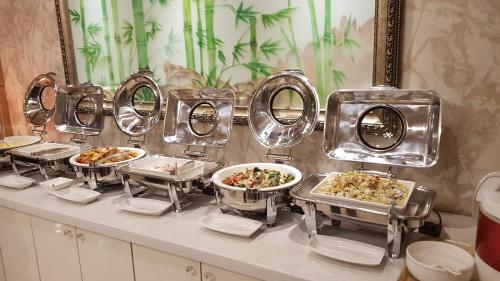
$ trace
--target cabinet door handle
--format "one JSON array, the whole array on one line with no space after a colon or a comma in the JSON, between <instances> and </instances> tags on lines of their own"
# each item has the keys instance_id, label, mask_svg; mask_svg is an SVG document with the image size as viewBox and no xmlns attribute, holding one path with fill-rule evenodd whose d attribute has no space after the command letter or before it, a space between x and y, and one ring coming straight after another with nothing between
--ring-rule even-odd
<instances>
[{"instance_id":1,"label":"cabinet door handle","mask_svg":"<svg viewBox=\"0 0 500 281\"><path fill-rule=\"evenodd\" d=\"M78 239L82 241L83 243L85 240L84 235L81 233L77 233L76 235L76 239Z\"/></svg>"},{"instance_id":2,"label":"cabinet door handle","mask_svg":"<svg viewBox=\"0 0 500 281\"><path fill-rule=\"evenodd\" d=\"M64 230L63 234L66 236L68 236L71 240L73 237L73 232L70 230Z\"/></svg>"},{"instance_id":3,"label":"cabinet door handle","mask_svg":"<svg viewBox=\"0 0 500 281\"><path fill-rule=\"evenodd\" d=\"M204 275L205 280L208 281L216 281L216 277L215 274L214 274L210 272L205 272Z\"/></svg>"},{"instance_id":4,"label":"cabinet door handle","mask_svg":"<svg viewBox=\"0 0 500 281\"><path fill-rule=\"evenodd\" d=\"M185 269L186 273L191 274L189 275L195 276L197 272L195 268L193 266L189 265L190 266L186 266Z\"/></svg>"}]
</instances>

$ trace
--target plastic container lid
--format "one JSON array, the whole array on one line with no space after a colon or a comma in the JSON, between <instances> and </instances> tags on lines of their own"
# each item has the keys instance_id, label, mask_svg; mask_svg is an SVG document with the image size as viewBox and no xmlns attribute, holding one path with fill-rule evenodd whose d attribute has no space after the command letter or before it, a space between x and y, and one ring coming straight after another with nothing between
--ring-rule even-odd
<instances>
[{"instance_id":1,"label":"plastic container lid","mask_svg":"<svg viewBox=\"0 0 500 281\"><path fill-rule=\"evenodd\" d=\"M475 218L477 218L479 205L484 212L500 221L500 172L495 172L487 175L480 181L475 191L473 199L473 214Z\"/></svg>"}]
</instances>

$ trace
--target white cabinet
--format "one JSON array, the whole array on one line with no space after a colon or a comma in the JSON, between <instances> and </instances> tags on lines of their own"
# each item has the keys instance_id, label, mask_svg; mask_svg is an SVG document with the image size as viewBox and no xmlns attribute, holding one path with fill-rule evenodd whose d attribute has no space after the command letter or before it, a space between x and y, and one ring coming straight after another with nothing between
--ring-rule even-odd
<instances>
[{"instance_id":1,"label":"white cabinet","mask_svg":"<svg viewBox=\"0 0 500 281\"><path fill-rule=\"evenodd\" d=\"M260 280L254 278L243 275L210 265L202 263L201 265L202 267L202 281L258 281Z\"/></svg>"},{"instance_id":2,"label":"white cabinet","mask_svg":"<svg viewBox=\"0 0 500 281\"><path fill-rule=\"evenodd\" d=\"M36 217L32 217L32 221L33 235L36 249L41 281L69 281L67 280L82 281L81 277L77 243L75 237L75 228L70 226Z\"/></svg>"},{"instance_id":3,"label":"white cabinet","mask_svg":"<svg viewBox=\"0 0 500 281\"><path fill-rule=\"evenodd\" d=\"M83 281L134 281L131 245L130 243L95 233L79 229L76 229L76 236L79 251L80 263Z\"/></svg>"},{"instance_id":4,"label":"white cabinet","mask_svg":"<svg viewBox=\"0 0 500 281\"><path fill-rule=\"evenodd\" d=\"M3 262L5 274L6 281L39 281L39 275L30 219L30 216L4 207L0 207L0 248L2 252Z\"/></svg>"},{"instance_id":5,"label":"white cabinet","mask_svg":"<svg viewBox=\"0 0 500 281\"><path fill-rule=\"evenodd\" d=\"M3 263L2 259L1 248L0 251L0 281L6 281L5 278L5 276L3 267Z\"/></svg>"},{"instance_id":6,"label":"white cabinet","mask_svg":"<svg viewBox=\"0 0 500 281\"><path fill-rule=\"evenodd\" d=\"M135 271L135 275L136 281L201 281L200 266L200 262L195 261L144 247L133 244L133 256Z\"/></svg>"}]
</instances>

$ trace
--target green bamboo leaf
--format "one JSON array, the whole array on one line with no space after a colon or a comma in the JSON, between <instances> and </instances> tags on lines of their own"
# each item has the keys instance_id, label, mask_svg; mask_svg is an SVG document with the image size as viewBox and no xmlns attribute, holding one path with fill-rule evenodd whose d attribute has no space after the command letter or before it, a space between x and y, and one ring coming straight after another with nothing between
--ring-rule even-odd
<instances>
[{"instance_id":1,"label":"green bamboo leaf","mask_svg":"<svg viewBox=\"0 0 500 281\"><path fill-rule=\"evenodd\" d=\"M95 40L95 37L99 36L100 32L102 31L102 27L97 23L90 23L87 28L87 31L90 36Z\"/></svg>"},{"instance_id":2,"label":"green bamboo leaf","mask_svg":"<svg viewBox=\"0 0 500 281\"><path fill-rule=\"evenodd\" d=\"M154 40L161 29L161 26L156 19L157 18L150 18L145 22L146 34L146 39L148 43L150 40Z\"/></svg>"},{"instance_id":3,"label":"green bamboo leaf","mask_svg":"<svg viewBox=\"0 0 500 281\"><path fill-rule=\"evenodd\" d=\"M129 21L123 20L122 25L122 35L124 42L124 44L129 44L133 41L134 27Z\"/></svg>"},{"instance_id":4,"label":"green bamboo leaf","mask_svg":"<svg viewBox=\"0 0 500 281\"><path fill-rule=\"evenodd\" d=\"M233 59L236 63L240 63L240 59L241 59L245 56L242 54L246 52L245 47L249 45L249 43L236 43L238 44L234 45L232 55L233 55Z\"/></svg>"},{"instance_id":5,"label":"green bamboo leaf","mask_svg":"<svg viewBox=\"0 0 500 281\"><path fill-rule=\"evenodd\" d=\"M86 59L88 61L91 68L94 69L97 64L99 59L102 55L102 48L100 44L96 42L92 42L85 47L79 48L79 49L82 54Z\"/></svg>"},{"instance_id":6,"label":"green bamboo leaf","mask_svg":"<svg viewBox=\"0 0 500 281\"><path fill-rule=\"evenodd\" d=\"M81 18L81 16L79 12L74 9L70 9L69 12L71 22L73 22L75 24L80 24Z\"/></svg>"},{"instance_id":7,"label":"green bamboo leaf","mask_svg":"<svg viewBox=\"0 0 500 281\"><path fill-rule=\"evenodd\" d=\"M179 53L179 51L177 47L175 46L181 41L173 31L173 29L171 29L169 33L168 40L168 41L165 47L165 51L167 55L171 57L174 56Z\"/></svg>"},{"instance_id":8,"label":"green bamboo leaf","mask_svg":"<svg viewBox=\"0 0 500 281\"><path fill-rule=\"evenodd\" d=\"M226 65L227 60L226 59L225 55L224 54L221 50L218 50L218 57L222 64L225 65Z\"/></svg>"},{"instance_id":9,"label":"green bamboo leaf","mask_svg":"<svg viewBox=\"0 0 500 281\"><path fill-rule=\"evenodd\" d=\"M235 14L235 24L237 27L240 21L244 22L248 24L251 17L255 17L257 15L257 11L253 11L253 6L244 7L243 2L242 0L237 8L233 8L235 7L228 3L223 4L227 7Z\"/></svg>"},{"instance_id":10,"label":"green bamboo leaf","mask_svg":"<svg viewBox=\"0 0 500 281\"><path fill-rule=\"evenodd\" d=\"M359 48L361 47L359 43L352 39L346 38L344 38L343 43L344 48L346 49L349 54L350 57L352 62L354 63L355 62L354 53L354 48Z\"/></svg>"},{"instance_id":11,"label":"green bamboo leaf","mask_svg":"<svg viewBox=\"0 0 500 281\"><path fill-rule=\"evenodd\" d=\"M216 47L221 47L224 43L224 41L222 39L218 38L214 38L214 42Z\"/></svg>"},{"instance_id":12,"label":"green bamboo leaf","mask_svg":"<svg viewBox=\"0 0 500 281\"><path fill-rule=\"evenodd\" d=\"M297 8L295 7L289 7L282 9L277 12L269 14L262 14L261 18L263 26L267 28L271 27L278 23L280 23L287 19L291 18L293 11Z\"/></svg>"},{"instance_id":13,"label":"green bamboo leaf","mask_svg":"<svg viewBox=\"0 0 500 281\"><path fill-rule=\"evenodd\" d=\"M346 27L344 31L344 38L348 38L350 34L352 26L352 20L351 15L350 13Z\"/></svg>"},{"instance_id":14,"label":"green bamboo leaf","mask_svg":"<svg viewBox=\"0 0 500 281\"><path fill-rule=\"evenodd\" d=\"M207 78L207 86L211 87L215 86L215 84L217 77L217 66L215 66L210 72Z\"/></svg>"},{"instance_id":15,"label":"green bamboo leaf","mask_svg":"<svg viewBox=\"0 0 500 281\"><path fill-rule=\"evenodd\" d=\"M266 76L268 76L272 73L270 73L270 69L271 67L263 63L257 62L251 62L249 63L243 64L243 66L252 71L256 71Z\"/></svg>"},{"instance_id":16,"label":"green bamboo leaf","mask_svg":"<svg viewBox=\"0 0 500 281\"><path fill-rule=\"evenodd\" d=\"M278 55L278 51L282 49L280 46L280 42L279 40L275 41L273 41L270 39L268 39L260 45L260 49L267 59L269 60L271 55Z\"/></svg>"},{"instance_id":17,"label":"green bamboo leaf","mask_svg":"<svg viewBox=\"0 0 500 281\"><path fill-rule=\"evenodd\" d=\"M333 81L336 86L336 88L340 88L344 85L344 81L346 78L346 76L342 71L338 70L333 70Z\"/></svg>"},{"instance_id":18,"label":"green bamboo leaf","mask_svg":"<svg viewBox=\"0 0 500 281\"><path fill-rule=\"evenodd\" d=\"M150 3L153 5L157 3L158 3L163 7L167 7L171 2L171 0L150 0Z\"/></svg>"},{"instance_id":19,"label":"green bamboo leaf","mask_svg":"<svg viewBox=\"0 0 500 281\"><path fill-rule=\"evenodd\" d=\"M197 30L196 33L197 40L197 44L199 48L205 48L206 46L206 35L204 30Z\"/></svg>"}]
</instances>

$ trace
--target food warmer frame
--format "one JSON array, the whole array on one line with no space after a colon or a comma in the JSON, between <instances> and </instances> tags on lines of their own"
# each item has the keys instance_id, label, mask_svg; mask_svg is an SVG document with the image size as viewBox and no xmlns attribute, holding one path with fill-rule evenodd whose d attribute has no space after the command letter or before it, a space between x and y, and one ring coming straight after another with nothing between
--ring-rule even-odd
<instances>
[{"instance_id":1,"label":"food warmer frame","mask_svg":"<svg viewBox=\"0 0 500 281\"><path fill-rule=\"evenodd\" d=\"M204 193L210 193L210 178L213 173L223 167L225 163L206 159L208 147L221 148L229 142L231 133L234 104L234 94L233 90L207 89L194 90L186 89L178 89L168 92L164 120L163 139L166 144L178 144L188 146L181 156L151 155L129 164L120 166L117 171L121 178L125 193L130 196L166 195L174 205L176 212L182 212L183 208L199 195L200 191ZM132 77L124 83L115 96L114 112L115 120L124 133L132 137L141 138L159 121L163 102L161 91L152 78L146 72ZM151 173L137 167L145 165L144 164L169 160L173 163L185 163L193 161L194 165L202 165L203 169L197 173L186 173L182 175L171 175L165 172ZM160 104L153 111L145 115L134 110L133 93L141 87L147 87L155 94L156 104ZM194 116L202 113L206 110L215 110L215 120L209 120L200 126L203 131L205 126L212 126L201 133L197 131L200 120ZM145 125L140 128L136 126L123 126L123 112L127 113L132 123ZM195 150L202 147L202 151Z\"/></svg>"},{"instance_id":2,"label":"food warmer frame","mask_svg":"<svg viewBox=\"0 0 500 281\"><path fill-rule=\"evenodd\" d=\"M280 164L293 160L291 153L291 147L301 142L306 137L313 132L319 117L319 100L315 89L312 84L302 71L294 69L288 69L269 77L260 83L252 97L249 108L249 126L252 133L259 143L269 149L266 157ZM219 207L223 213L229 212L245 216L252 216L265 215L267 226L271 227L275 225L279 209L288 208L293 199L288 195L290 187L268 191L264 189L255 189L241 188L241 190L230 189L219 183L216 187L216 199ZM303 103L302 115L292 122L280 119L278 114L274 112L273 101L282 90L291 90L300 95ZM276 153L277 150L287 150L287 153Z\"/></svg>"},{"instance_id":3,"label":"food warmer frame","mask_svg":"<svg viewBox=\"0 0 500 281\"><path fill-rule=\"evenodd\" d=\"M392 87L381 86L366 90L338 90L328 96L324 135L324 150L327 156L332 159L362 163L359 172L395 179L391 166L422 167L430 167L437 162L441 128L441 99L435 92L415 90L399 90ZM432 188L416 185L405 209L397 209L392 202L387 209L371 208L364 205L316 196L310 192L329 174L313 174L299 185L293 188L290 193L298 206L303 208L308 235L311 239L318 234L318 216L329 219L334 223L351 222L373 228L381 229L387 233L388 256L392 258L400 257L405 235L422 226L432 211L436 193ZM365 163L384 165L388 166L388 172L364 170ZM373 142L373 136L384 136L385 147ZM378 121L375 113L381 113L382 117ZM398 131L400 136L393 137Z\"/></svg>"},{"instance_id":4,"label":"food warmer frame","mask_svg":"<svg viewBox=\"0 0 500 281\"><path fill-rule=\"evenodd\" d=\"M66 173L70 173L72 170L69 162L69 158L81 152L88 150L89 146L81 143L77 144L68 144L49 142L41 142L43 143L25 146L9 150L5 153L10 156L10 162L13 170L17 175L35 170L39 170L43 177L47 180L54 176L60 175ZM55 114L57 120L62 118L59 116L66 108L66 104L62 104L58 98L59 93L62 89L57 86L55 79L55 73L50 73L42 74L34 78L27 89L24 100L23 110L26 119L33 127L32 132L41 137L46 134L45 128L47 124ZM48 108L42 103L42 94L46 88L50 88L56 93L54 107ZM18 165L35 167L34 169L22 172L18 169ZM72 115L76 116L74 111Z\"/></svg>"}]
</instances>

